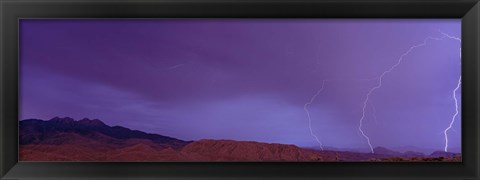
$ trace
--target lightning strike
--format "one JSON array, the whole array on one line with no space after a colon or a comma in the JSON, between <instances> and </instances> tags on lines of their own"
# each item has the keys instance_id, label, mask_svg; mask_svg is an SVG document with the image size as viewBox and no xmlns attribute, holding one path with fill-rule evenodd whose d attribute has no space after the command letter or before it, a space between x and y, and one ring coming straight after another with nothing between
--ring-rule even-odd
<instances>
[{"instance_id":1,"label":"lightning strike","mask_svg":"<svg viewBox=\"0 0 480 180\"><path fill-rule=\"evenodd\" d=\"M410 47L406 52L401 55L395 64L381 74L378 78L378 84L369 90L363 103L362 114L361 119L360 117L358 129L362 135L366 140L372 153L374 153L373 147L371 143L370 139L365 133L362 128L364 119L365 119L366 108L370 98L373 92L382 87L382 84L384 76L392 71L403 62L405 56L406 56L411 53L414 49L427 45L427 41L430 40L436 40L438 41L447 38L458 40L460 40L460 38L454 37L449 35L442 32L440 32L443 36L439 38L433 37L429 37L425 38L423 42L419 44Z\"/></svg>"},{"instance_id":2,"label":"lightning strike","mask_svg":"<svg viewBox=\"0 0 480 180\"><path fill-rule=\"evenodd\" d=\"M445 33L439 30L440 33L445 37L456 40L461 42L461 39L458 37L452 36Z\"/></svg>"},{"instance_id":3,"label":"lightning strike","mask_svg":"<svg viewBox=\"0 0 480 180\"><path fill-rule=\"evenodd\" d=\"M461 85L461 76L460 79L459 79L456 87L453 91L453 96L455 104L455 112L449 125L444 131L445 139L445 144L444 151L447 152L448 152L448 137L447 133L452 127L455 120L459 113L458 106L458 101L456 97L456 93L460 87Z\"/></svg>"},{"instance_id":4,"label":"lightning strike","mask_svg":"<svg viewBox=\"0 0 480 180\"><path fill-rule=\"evenodd\" d=\"M454 115L453 115L448 127L444 130L445 142L444 151L447 152L448 152L448 142L449 144L448 137L448 132L452 127L459 113L458 104L458 100L456 96L456 92L457 92L461 85L461 77L460 75L456 88L453 90L452 95L454 100L455 106L455 111ZM439 31L445 37L461 42L461 39L457 37L449 35L443 32ZM461 47L460 49L460 61L461 59Z\"/></svg>"},{"instance_id":5,"label":"lightning strike","mask_svg":"<svg viewBox=\"0 0 480 180\"><path fill-rule=\"evenodd\" d=\"M309 123L309 128L311 136L316 140L319 145L320 148L323 152L323 145L321 141L319 139L315 134L313 131L312 126L312 122L309 110L308 109L308 108L315 100L318 95L323 91L325 86L326 80L324 80L323 79L321 88L311 97L310 101L307 102L304 106L304 111L306 112Z\"/></svg>"}]
</instances>

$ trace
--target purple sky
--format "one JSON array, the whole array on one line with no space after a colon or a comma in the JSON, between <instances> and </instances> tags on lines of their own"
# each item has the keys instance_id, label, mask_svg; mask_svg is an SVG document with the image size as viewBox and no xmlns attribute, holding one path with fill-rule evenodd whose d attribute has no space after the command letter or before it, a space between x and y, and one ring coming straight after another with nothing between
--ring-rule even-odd
<instances>
[{"instance_id":1,"label":"purple sky","mask_svg":"<svg viewBox=\"0 0 480 180\"><path fill-rule=\"evenodd\" d=\"M408 51L410 47L420 44L428 37L442 37L441 31L460 38L461 30L461 19L359 20L265 20L241 19L219 20L195 19L120 20L20 20L20 103L20 119L32 118L49 119L55 116L76 118L97 118L110 125L118 125L187 140L210 139L229 139L294 144L307 147L318 146L316 141L310 134L307 116L303 106L320 88L324 79L328 79L324 89L309 107L312 119L312 130L326 146L346 148L368 149L368 145L358 130L363 103L369 90L378 84L378 79L366 80L377 77L396 63L401 55ZM371 94L362 130L370 137L373 146L396 147L414 146L426 149L443 150L445 144L443 131L447 128L455 111L453 91L457 84L460 73L459 41L447 38L441 40L428 40L426 45L413 49L395 69L384 76L382 86ZM460 147L460 116L449 133L451 151L458 151ZM460 100L460 89L456 95Z\"/></svg>"}]
</instances>

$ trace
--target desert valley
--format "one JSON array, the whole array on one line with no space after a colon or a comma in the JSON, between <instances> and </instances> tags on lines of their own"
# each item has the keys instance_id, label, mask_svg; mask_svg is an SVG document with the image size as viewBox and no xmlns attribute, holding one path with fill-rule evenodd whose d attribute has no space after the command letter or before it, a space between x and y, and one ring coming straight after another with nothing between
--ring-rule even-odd
<instances>
[{"instance_id":1,"label":"desert valley","mask_svg":"<svg viewBox=\"0 0 480 180\"><path fill-rule=\"evenodd\" d=\"M20 121L20 161L27 161L182 161L189 162L224 161L352 161L461 161L461 155L457 153L449 153L438 151L428 154L410 151L404 152L398 152L382 147L376 147L374 153L326 150L322 151L313 149L298 147L294 145L256 142L252 141L214 140L207 139L195 141L186 141L156 134L151 134L118 126L109 126L97 119L83 119L77 121L71 118L55 118L49 120L29 119Z\"/></svg>"}]
</instances>

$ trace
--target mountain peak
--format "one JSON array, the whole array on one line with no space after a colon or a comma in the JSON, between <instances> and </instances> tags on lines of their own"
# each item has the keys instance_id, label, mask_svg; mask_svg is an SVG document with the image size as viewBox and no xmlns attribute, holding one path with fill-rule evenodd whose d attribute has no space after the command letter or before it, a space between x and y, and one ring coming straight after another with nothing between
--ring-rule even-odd
<instances>
[{"instance_id":1,"label":"mountain peak","mask_svg":"<svg viewBox=\"0 0 480 180\"><path fill-rule=\"evenodd\" d=\"M70 121L74 121L74 119L69 117L65 117L61 118L57 116L49 120L52 121L63 121L61 122Z\"/></svg>"},{"instance_id":2,"label":"mountain peak","mask_svg":"<svg viewBox=\"0 0 480 180\"><path fill-rule=\"evenodd\" d=\"M94 126L106 126L106 124L105 124L101 121L97 119L91 119L93 120L86 118L84 118L80 120L79 119L78 123L83 125Z\"/></svg>"},{"instance_id":3,"label":"mountain peak","mask_svg":"<svg viewBox=\"0 0 480 180\"><path fill-rule=\"evenodd\" d=\"M84 118L80 120L77 121L72 118L68 117L55 117L51 119L48 121L61 125L67 125L71 126L76 125L93 126L97 126L99 127L106 126L106 124L102 122L102 121L98 119L94 119Z\"/></svg>"}]
</instances>

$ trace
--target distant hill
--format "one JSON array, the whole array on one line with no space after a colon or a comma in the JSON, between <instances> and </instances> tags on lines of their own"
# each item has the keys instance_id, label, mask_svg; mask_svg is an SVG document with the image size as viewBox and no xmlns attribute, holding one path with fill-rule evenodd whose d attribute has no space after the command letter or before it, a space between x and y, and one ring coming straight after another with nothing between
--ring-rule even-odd
<instances>
[{"instance_id":1,"label":"distant hill","mask_svg":"<svg viewBox=\"0 0 480 180\"><path fill-rule=\"evenodd\" d=\"M320 151L313 149L301 148L294 145L256 142L252 141L214 140L185 141L171 137L134 130L119 126L109 126L97 119L86 119L76 120L67 117L63 118L56 117L49 120L31 119L23 120L19 122L20 161L27 161L410 161L413 157L417 161L461 161L461 156L457 154L438 151L429 156L415 152L400 153L383 147L377 147L374 154L367 153L333 150Z\"/></svg>"},{"instance_id":2,"label":"distant hill","mask_svg":"<svg viewBox=\"0 0 480 180\"><path fill-rule=\"evenodd\" d=\"M430 157L454 157L458 155L458 153L454 153L441 151L437 151L433 152L431 155L430 153Z\"/></svg>"},{"instance_id":3,"label":"distant hill","mask_svg":"<svg viewBox=\"0 0 480 180\"><path fill-rule=\"evenodd\" d=\"M270 143L262 143L250 141L217 140L201 140L189 144L184 147L181 152L184 153L194 155L195 159L203 161L205 160L220 161L323 161L328 160L333 161L335 160L335 156L319 153L315 151L300 148L294 145L290 145Z\"/></svg>"},{"instance_id":4,"label":"distant hill","mask_svg":"<svg viewBox=\"0 0 480 180\"><path fill-rule=\"evenodd\" d=\"M388 149L384 147L378 147L374 148L375 155L376 154L384 155L397 156L401 156L402 154L402 153Z\"/></svg>"}]
</instances>

